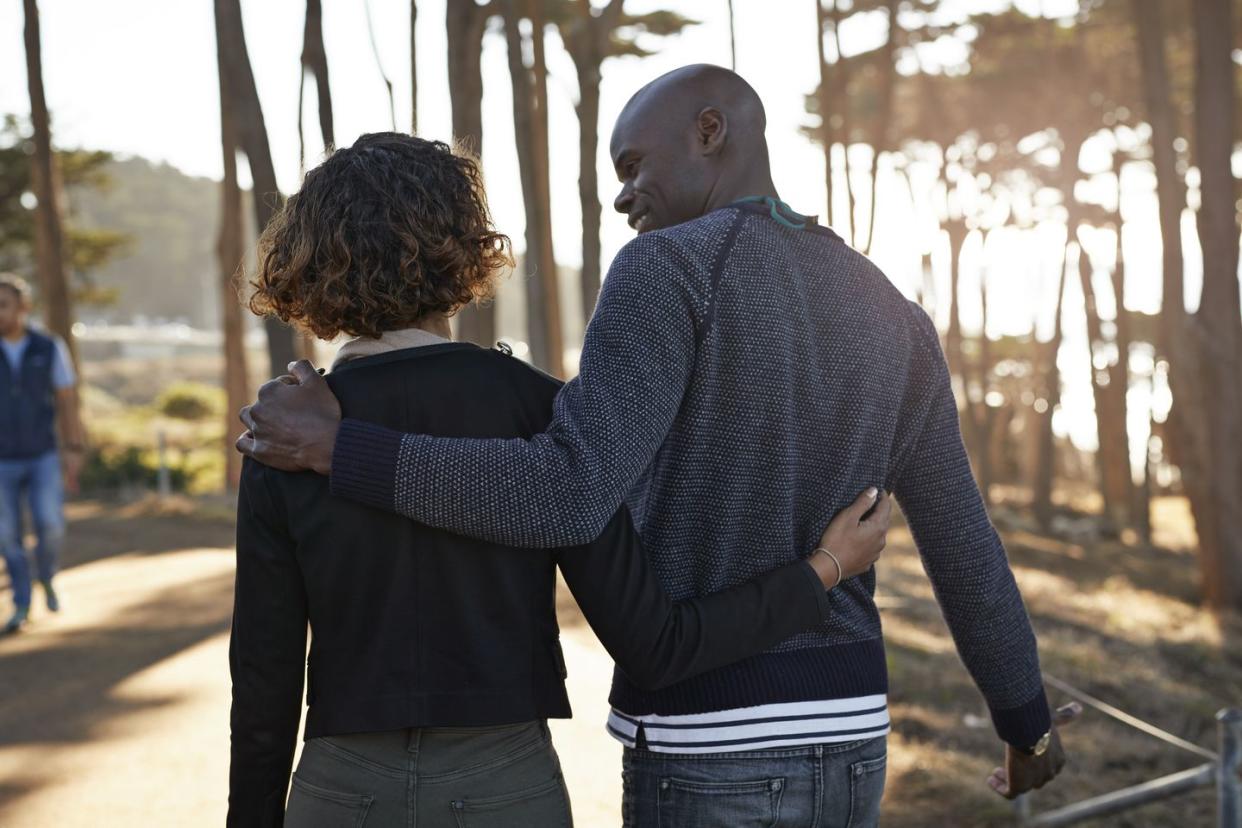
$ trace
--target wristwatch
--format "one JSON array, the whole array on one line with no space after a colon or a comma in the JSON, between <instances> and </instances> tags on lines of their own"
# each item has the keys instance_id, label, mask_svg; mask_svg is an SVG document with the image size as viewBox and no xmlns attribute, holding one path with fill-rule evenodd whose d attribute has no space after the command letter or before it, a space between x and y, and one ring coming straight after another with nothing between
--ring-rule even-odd
<instances>
[{"instance_id":1,"label":"wristwatch","mask_svg":"<svg viewBox=\"0 0 1242 828\"><path fill-rule=\"evenodd\" d=\"M1049 730L1031 747L1027 748L1015 747L1016 750L1028 756L1038 757L1043 755L1047 750L1050 745L1053 731Z\"/></svg>"}]
</instances>

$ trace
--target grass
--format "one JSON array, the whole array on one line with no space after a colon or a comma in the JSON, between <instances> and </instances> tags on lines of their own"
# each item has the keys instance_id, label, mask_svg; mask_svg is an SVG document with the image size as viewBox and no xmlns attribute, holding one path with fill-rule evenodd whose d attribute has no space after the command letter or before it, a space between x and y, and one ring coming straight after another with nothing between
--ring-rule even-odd
<instances>
[{"instance_id":1,"label":"grass","mask_svg":"<svg viewBox=\"0 0 1242 828\"><path fill-rule=\"evenodd\" d=\"M1023 531L1003 531L1012 565L1037 632L1044 671L1161 728L1210 749L1215 749L1215 711L1229 705L1242 705L1242 625L1236 617L1217 618L1198 607L1198 571L1183 500L1167 499L1156 503L1163 538L1181 542L1182 546L1152 547L1113 541L1081 545ZM881 563L880 596L890 663L891 704L894 721L885 812L885 826L1013 826L1013 808L986 788L984 780L1001 755L982 700L959 661L907 531L898 528ZM1032 797L1033 811L1043 811L1200 764L1203 760L1090 710L1064 733L1070 764L1062 778ZM1201 791L1085 824L1099 827L1214 825L1214 791ZM1053 706L1070 700L1050 689Z\"/></svg>"}]
</instances>

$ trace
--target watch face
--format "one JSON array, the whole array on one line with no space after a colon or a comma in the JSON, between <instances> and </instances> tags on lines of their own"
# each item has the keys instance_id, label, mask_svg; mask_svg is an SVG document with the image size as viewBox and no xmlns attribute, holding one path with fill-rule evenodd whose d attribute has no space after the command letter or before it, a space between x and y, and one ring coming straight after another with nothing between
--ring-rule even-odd
<instances>
[{"instance_id":1,"label":"watch face","mask_svg":"<svg viewBox=\"0 0 1242 828\"><path fill-rule=\"evenodd\" d=\"M1033 749L1033 754L1036 756L1042 756L1047 750L1051 741L1051 731L1050 731L1043 736L1042 736Z\"/></svg>"}]
</instances>

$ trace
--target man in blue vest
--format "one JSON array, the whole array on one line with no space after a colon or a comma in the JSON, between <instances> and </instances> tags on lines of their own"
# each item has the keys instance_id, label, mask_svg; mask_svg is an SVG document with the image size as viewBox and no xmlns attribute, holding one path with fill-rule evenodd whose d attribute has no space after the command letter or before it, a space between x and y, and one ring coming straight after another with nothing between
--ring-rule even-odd
<instances>
[{"instance_id":1,"label":"man in blue vest","mask_svg":"<svg viewBox=\"0 0 1242 828\"><path fill-rule=\"evenodd\" d=\"M0 494L0 545L12 585L15 612L0 631L4 635L20 630L29 615L33 587L23 539L22 494L26 495L37 538L35 550L38 577L44 589L48 610L58 612L59 602L52 583L65 526L63 514L64 490L76 491L85 433L79 414L75 375L66 346L59 338L31 329L27 324L32 302L28 283L12 275L0 274L0 376ZM56 436L58 423L61 431L64 467Z\"/></svg>"}]
</instances>

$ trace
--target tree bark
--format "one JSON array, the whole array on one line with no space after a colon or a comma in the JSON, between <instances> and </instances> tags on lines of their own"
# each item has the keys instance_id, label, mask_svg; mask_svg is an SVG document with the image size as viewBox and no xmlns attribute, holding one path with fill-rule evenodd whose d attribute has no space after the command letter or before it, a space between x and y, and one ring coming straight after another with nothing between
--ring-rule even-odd
<instances>
[{"instance_id":1,"label":"tree bark","mask_svg":"<svg viewBox=\"0 0 1242 828\"><path fill-rule=\"evenodd\" d=\"M541 239L539 252L543 299L542 322L546 328L546 361L540 364L553 376L564 377L563 344L560 315L559 278L554 254L550 197L550 166L549 125L545 47L546 26L542 0L526 0L527 14L532 24L534 97L535 113L531 121L533 128L531 145L536 189L537 224Z\"/></svg>"},{"instance_id":2,"label":"tree bark","mask_svg":"<svg viewBox=\"0 0 1242 828\"><path fill-rule=\"evenodd\" d=\"M735 25L736 24L733 0L727 0L729 23L731 66L732 71L737 72L736 32Z\"/></svg>"},{"instance_id":3,"label":"tree bark","mask_svg":"<svg viewBox=\"0 0 1242 828\"><path fill-rule=\"evenodd\" d=\"M896 44L898 28L897 20L899 4L899 0L888 0L887 4L889 29L885 47L885 63L881 92L880 107L875 134L872 139L872 156L870 168L870 199L868 211L868 221L867 238L863 251L865 255L870 253L873 244L877 206L878 165L881 153L887 151L893 111L895 85L896 81Z\"/></svg>"},{"instance_id":4,"label":"tree bark","mask_svg":"<svg viewBox=\"0 0 1242 828\"><path fill-rule=\"evenodd\" d=\"M459 147L480 157L482 148L482 107L483 85L481 68L482 40L488 20L495 12L494 3L481 6L470 0L448 0L446 6L447 55L453 138ZM485 304L471 303L457 314L459 339L490 347L496 340L495 309L491 302Z\"/></svg>"},{"instance_id":5,"label":"tree bark","mask_svg":"<svg viewBox=\"0 0 1242 828\"><path fill-rule=\"evenodd\" d=\"M1042 364L1037 376L1042 379L1042 395L1036 398L1044 400L1046 406L1043 412L1036 411L1038 433L1037 437L1036 464L1033 497L1033 505L1036 518L1042 528L1046 531L1050 528L1053 514L1052 496L1056 469L1055 443L1052 425L1053 414L1059 405L1061 380L1057 360L1062 341L1062 319L1069 253L1072 234L1071 230L1064 247L1058 284L1053 336L1043 348L1039 348Z\"/></svg>"},{"instance_id":6,"label":"tree bark","mask_svg":"<svg viewBox=\"0 0 1242 828\"><path fill-rule=\"evenodd\" d=\"M240 294L244 278L244 257L242 195L237 178L237 144L233 114L229 105L229 98L221 82L221 137L224 173L221 189L221 209L217 248L219 270L224 367L224 384L226 395L224 450L226 462L226 488L231 491L236 490L240 482L242 458L233 446L244 429L236 413L251 400L244 343L244 325Z\"/></svg>"},{"instance_id":7,"label":"tree bark","mask_svg":"<svg viewBox=\"0 0 1242 828\"><path fill-rule=\"evenodd\" d=\"M612 0L597 16L592 14L588 0L574 0L575 19L562 32L562 38L574 62L579 85L579 100L576 107L579 127L580 159L579 190L583 226L581 283L583 322L588 323L593 313L601 284L601 239L602 207L600 199L597 166L599 135L599 102L602 63L606 59L609 40L623 10L623 0Z\"/></svg>"},{"instance_id":8,"label":"tree bark","mask_svg":"<svg viewBox=\"0 0 1242 828\"><path fill-rule=\"evenodd\" d=\"M817 15L817 45L820 79L818 94L818 102L821 118L822 139L825 161L825 181L827 197L826 223L833 226L833 156L834 134L829 114L831 101L831 78L824 47L827 19L823 5L823 0L815 0Z\"/></svg>"},{"instance_id":9,"label":"tree bark","mask_svg":"<svg viewBox=\"0 0 1242 828\"><path fill-rule=\"evenodd\" d=\"M418 131L418 76L416 56L417 52L416 34L417 30L417 0L410 0L410 34L411 96L411 134L417 135Z\"/></svg>"},{"instance_id":10,"label":"tree bark","mask_svg":"<svg viewBox=\"0 0 1242 828\"><path fill-rule=\"evenodd\" d=\"M214 6L217 37L218 70L221 74L222 89L226 91L235 120L237 141L246 157L253 183L252 193L257 231L261 234L275 212L279 195L265 124L246 47L239 0L215 0ZM293 330L276 318L268 316L263 320L268 340L269 370L273 377L286 373L288 363L296 359Z\"/></svg>"},{"instance_id":11,"label":"tree bark","mask_svg":"<svg viewBox=\"0 0 1242 828\"><path fill-rule=\"evenodd\" d=\"M1203 254L1203 290L1198 319L1201 381L1204 392L1200 404L1203 411L1208 454L1202 456L1207 483L1200 495L1204 501L1196 513L1205 597L1210 607L1242 609L1242 535L1232 521L1242 497L1242 348L1242 301L1239 294L1235 181L1231 169L1235 98L1235 70L1232 58L1232 0L1195 0L1193 10L1196 45L1195 122L1197 161L1201 174L1201 204L1197 218L1199 239Z\"/></svg>"},{"instance_id":12,"label":"tree bark","mask_svg":"<svg viewBox=\"0 0 1242 828\"><path fill-rule=\"evenodd\" d=\"M1106 344L1096 295L1092 279L1092 267L1085 249L1080 240L1079 245L1078 267L1088 334L1087 353L1090 364L1098 446L1096 458L1104 515L1114 532L1129 523L1130 487L1129 457L1125 416L1125 400L1123 387L1118 411L1118 401L1112 384L1117 381L1116 372L1106 367L1102 369L1096 366L1097 352ZM1078 226L1077 218L1071 218L1070 227Z\"/></svg>"},{"instance_id":13,"label":"tree bark","mask_svg":"<svg viewBox=\"0 0 1242 828\"><path fill-rule=\"evenodd\" d=\"M326 149L330 151L335 148L334 127L328 67L323 39L321 0L307 0L303 47L301 58L303 73L310 72L315 80L317 95L320 130ZM302 115L299 109L299 122Z\"/></svg>"},{"instance_id":14,"label":"tree bark","mask_svg":"<svg viewBox=\"0 0 1242 828\"><path fill-rule=\"evenodd\" d=\"M23 0L25 22L24 33L28 87L31 109L34 151L31 169L32 184L37 201L35 212L35 243L38 280L46 327L66 342L76 368L78 364L77 346L73 333L73 313L65 257L65 243L60 201L60 181L51 142L50 118L46 102L42 76L40 21L36 0Z\"/></svg>"},{"instance_id":15,"label":"tree bark","mask_svg":"<svg viewBox=\"0 0 1242 828\"><path fill-rule=\"evenodd\" d=\"M841 101L842 124L841 129L841 143L843 151L843 175L847 199L846 203L848 223L849 242L852 247L856 242L856 234L855 203L853 190L849 152L851 137L851 126L849 88L850 75L848 65L843 55L840 28L843 17L837 0L831 0L832 4L830 8L837 55L833 75L837 81L837 100Z\"/></svg>"}]
</instances>

